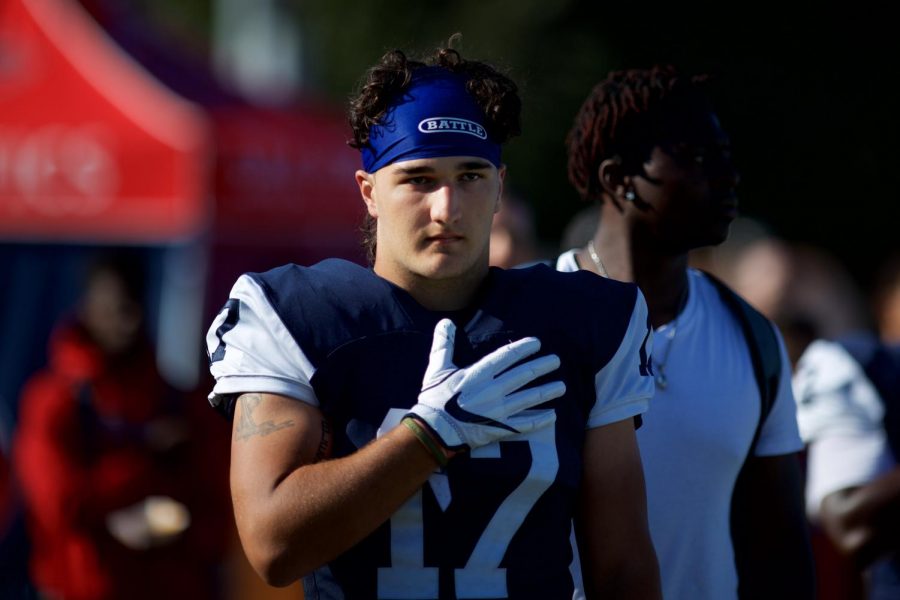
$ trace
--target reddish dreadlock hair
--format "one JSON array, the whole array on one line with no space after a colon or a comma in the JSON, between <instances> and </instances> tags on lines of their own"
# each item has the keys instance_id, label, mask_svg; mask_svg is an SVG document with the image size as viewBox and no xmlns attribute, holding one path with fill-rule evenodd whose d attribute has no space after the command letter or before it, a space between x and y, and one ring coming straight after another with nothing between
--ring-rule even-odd
<instances>
[{"instance_id":1,"label":"reddish dreadlock hair","mask_svg":"<svg viewBox=\"0 0 900 600\"><path fill-rule=\"evenodd\" d=\"M667 141L676 141L680 133L678 115L683 115L686 111L709 110L709 103L703 91L708 78L704 75L688 77L679 74L672 65L656 65L649 69L635 69L612 72L594 88L582 105L566 138L569 180L583 199L589 201L602 200L602 188L598 176L599 166L606 159L619 158L627 175L640 173L654 146Z\"/></svg>"}]
</instances>

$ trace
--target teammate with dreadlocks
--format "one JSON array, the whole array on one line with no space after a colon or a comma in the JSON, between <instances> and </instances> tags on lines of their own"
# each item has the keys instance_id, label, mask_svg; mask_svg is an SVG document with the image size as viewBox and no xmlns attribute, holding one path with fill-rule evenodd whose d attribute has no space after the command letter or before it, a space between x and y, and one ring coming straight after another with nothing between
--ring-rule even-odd
<instances>
[{"instance_id":1,"label":"teammate with dreadlocks","mask_svg":"<svg viewBox=\"0 0 900 600\"><path fill-rule=\"evenodd\" d=\"M705 78L680 76L671 66L612 73L595 87L582 106L567 139L570 180L584 200L601 203L601 214L595 234L585 247L566 252L557 259L560 271L587 270L618 280L636 282L646 297L656 340L652 363L657 392L637 436L646 474L651 535L659 557L664 596L671 599L810 598L812 579L796 452L801 448L790 384L790 366L778 331L731 292L703 273L687 268L690 249L722 243L737 212L737 173L731 159L729 142L705 92ZM773 376L759 386L754 369L774 361ZM756 354L756 334L769 341L770 352ZM777 389L765 389L777 380Z\"/></svg>"},{"instance_id":2,"label":"teammate with dreadlocks","mask_svg":"<svg viewBox=\"0 0 900 600\"><path fill-rule=\"evenodd\" d=\"M590 544L585 551L589 585L608 598L659 598L658 568L647 529L644 487L633 422L646 408L654 385L647 369L650 337L645 303L636 285L602 280L586 273L562 274L544 265L518 270L488 269L488 239L505 178L500 146L519 130L520 101L513 81L486 65L462 59L453 49L443 49L426 65L393 51L371 70L350 110L355 146L361 150L363 168L354 174L368 212L372 270L336 259L308 267L293 265L241 277L207 337L215 388L210 401L234 418L231 479L237 527L250 562L270 583L285 585L304 575L306 598L566 598L574 593L569 536L572 518Z\"/></svg>"}]
</instances>

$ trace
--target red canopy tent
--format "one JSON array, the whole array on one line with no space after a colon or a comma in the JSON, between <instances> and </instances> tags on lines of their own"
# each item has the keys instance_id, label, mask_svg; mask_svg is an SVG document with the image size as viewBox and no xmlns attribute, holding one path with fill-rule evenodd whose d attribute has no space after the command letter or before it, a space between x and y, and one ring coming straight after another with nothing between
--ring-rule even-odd
<instances>
[{"instance_id":1,"label":"red canopy tent","mask_svg":"<svg viewBox=\"0 0 900 600\"><path fill-rule=\"evenodd\" d=\"M209 224L214 235L236 236L245 242L286 243L310 238L332 244L333 237L356 225L362 213L351 178L358 158L344 144L343 118L331 107L309 103L287 110L264 110L235 102L204 107L185 100L158 80L112 41L81 5L67 0L7 0L0 11L0 236L5 239L170 242L201 234Z\"/></svg>"},{"instance_id":2,"label":"red canopy tent","mask_svg":"<svg viewBox=\"0 0 900 600\"><path fill-rule=\"evenodd\" d=\"M306 99L281 110L253 107L220 89L208 70L181 56L165 55L168 44L113 12L126 4L97 0L0 0L0 332L0 417L10 414L14 424L20 387L26 376L45 361L46 339L54 322L71 307L81 283L75 274L98 246L139 245L151 263L148 312L152 316L161 371L177 386L209 388L203 365L203 333L239 274L248 270L264 270L285 262L311 263L330 255L361 261L357 232L364 210L352 177L359 158L344 143L347 132L341 112L329 104Z\"/></svg>"},{"instance_id":3,"label":"red canopy tent","mask_svg":"<svg viewBox=\"0 0 900 600\"><path fill-rule=\"evenodd\" d=\"M226 300L229 286L242 271L266 269L284 262L312 263L329 255L361 260L357 232L364 210L352 177L359 157L345 145L347 131L341 111L326 103L304 99L288 109L255 108L217 89L209 72L186 71L180 56L164 65L147 47L128 48L134 28L123 27L98 0L4 0L0 5L0 246L81 244L88 245L129 244L167 248L160 297L158 339L162 354L198 355L199 339L214 310Z\"/></svg>"},{"instance_id":4,"label":"red canopy tent","mask_svg":"<svg viewBox=\"0 0 900 600\"><path fill-rule=\"evenodd\" d=\"M98 27L76 3L47 0L8 0L0 13L0 200L0 236L7 239L160 242L196 234L209 216L207 200L212 137L210 122L202 110L179 98L150 77L98 31Z\"/></svg>"}]
</instances>

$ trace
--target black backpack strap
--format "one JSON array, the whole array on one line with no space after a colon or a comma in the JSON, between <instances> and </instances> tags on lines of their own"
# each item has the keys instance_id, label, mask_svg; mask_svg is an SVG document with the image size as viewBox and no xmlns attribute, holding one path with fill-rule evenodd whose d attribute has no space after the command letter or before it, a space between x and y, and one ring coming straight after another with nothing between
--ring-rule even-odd
<instances>
[{"instance_id":1,"label":"black backpack strap","mask_svg":"<svg viewBox=\"0 0 900 600\"><path fill-rule=\"evenodd\" d=\"M752 552L747 552L747 548L752 548L752 523L734 517L746 513L753 503L761 501L758 493L753 488L753 479L749 465L766 419L771 412L779 387L782 365L780 349L774 327L771 322L722 282L710 274L704 273L716 288L722 300L739 322L745 337L751 358L754 374L760 394L761 410L753 439L735 483L732 494L730 527L739 582L738 596L741 600L760 597L753 584L758 573L757 565Z\"/></svg>"},{"instance_id":2,"label":"black backpack strap","mask_svg":"<svg viewBox=\"0 0 900 600\"><path fill-rule=\"evenodd\" d=\"M721 281L709 273L703 272L717 290L722 300L739 322L747 342L751 358L755 378L760 392L761 410L760 417L748 456L750 456L761 433L762 427L774 404L779 387L782 368L781 354L776 334L772 324L769 320Z\"/></svg>"}]
</instances>

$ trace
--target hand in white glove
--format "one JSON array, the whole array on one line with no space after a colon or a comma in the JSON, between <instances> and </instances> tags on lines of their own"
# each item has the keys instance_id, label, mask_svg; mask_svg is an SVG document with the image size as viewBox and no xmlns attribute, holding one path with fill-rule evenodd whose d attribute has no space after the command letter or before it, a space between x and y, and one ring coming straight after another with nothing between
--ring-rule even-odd
<instances>
[{"instance_id":1,"label":"hand in white glove","mask_svg":"<svg viewBox=\"0 0 900 600\"><path fill-rule=\"evenodd\" d=\"M556 355L541 356L510 369L511 366L540 350L540 341L535 337L524 338L497 349L467 368L459 368L452 361L456 328L452 321L444 319L436 324L429 362L423 381L423 388L410 414L426 424L445 447L452 450L480 447L509 436L541 428L555 421L555 413L551 410L522 412L530 408L563 395L566 389L563 382L555 381L526 389L521 388L541 376L556 370L561 363Z\"/></svg>"}]
</instances>

